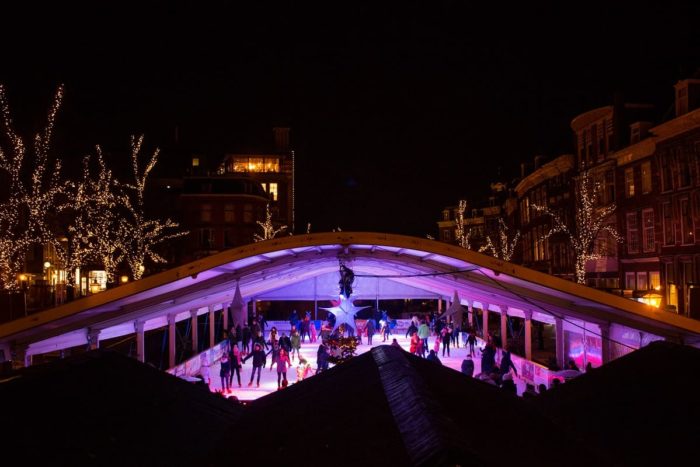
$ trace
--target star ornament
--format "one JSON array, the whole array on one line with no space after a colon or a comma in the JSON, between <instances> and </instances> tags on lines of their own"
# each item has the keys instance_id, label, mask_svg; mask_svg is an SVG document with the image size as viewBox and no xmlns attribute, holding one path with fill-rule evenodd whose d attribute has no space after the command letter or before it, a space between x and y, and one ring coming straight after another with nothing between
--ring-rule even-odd
<instances>
[{"instance_id":1,"label":"star ornament","mask_svg":"<svg viewBox=\"0 0 700 467\"><path fill-rule=\"evenodd\" d=\"M336 318L335 325L333 331L338 328L341 324L345 324L346 328L350 327L354 330L356 329L355 322L355 316L357 312L368 307L369 306L356 307L351 300L340 294L340 302L337 306L325 308L320 308L326 310L334 314Z\"/></svg>"}]
</instances>

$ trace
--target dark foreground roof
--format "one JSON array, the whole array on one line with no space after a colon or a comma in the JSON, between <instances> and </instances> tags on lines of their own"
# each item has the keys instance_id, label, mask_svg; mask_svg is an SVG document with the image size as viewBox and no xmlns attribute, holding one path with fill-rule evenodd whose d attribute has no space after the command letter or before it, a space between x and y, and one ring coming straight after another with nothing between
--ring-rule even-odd
<instances>
[{"instance_id":1,"label":"dark foreground roof","mask_svg":"<svg viewBox=\"0 0 700 467\"><path fill-rule=\"evenodd\" d=\"M673 465L686 459L698 459L697 449L700 444L700 432L697 427L700 420L700 349L662 341L658 341L585 374L540 397L532 399L533 404L561 425L576 432L592 445L597 445L609 453L614 461L621 465Z\"/></svg>"},{"instance_id":2,"label":"dark foreground roof","mask_svg":"<svg viewBox=\"0 0 700 467\"><path fill-rule=\"evenodd\" d=\"M230 433L229 441L211 455L208 465L231 465L231 446L243 446L243 452L259 465L400 465L606 465L589 447L579 444L523 400L492 386L389 346L381 346L323 373L253 402Z\"/></svg>"},{"instance_id":3,"label":"dark foreground roof","mask_svg":"<svg viewBox=\"0 0 700 467\"><path fill-rule=\"evenodd\" d=\"M236 421L243 408L204 389L117 353L98 350L49 364L32 367L0 377L0 419L5 461L11 451L22 465L194 465L203 454L211 450L221 434Z\"/></svg>"},{"instance_id":4,"label":"dark foreground roof","mask_svg":"<svg viewBox=\"0 0 700 467\"><path fill-rule=\"evenodd\" d=\"M378 347L341 365L242 407L198 387L114 352L96 351L0 377L2 440L7 452L19 455L23 465L239 465L381 465L540 465L666 465L694 455L700 437L695 429L700 412L696 394L700 372L700 350L659 341L531 400L522 400L499 389L388 346Z\"/></svg>"}]
</instances>

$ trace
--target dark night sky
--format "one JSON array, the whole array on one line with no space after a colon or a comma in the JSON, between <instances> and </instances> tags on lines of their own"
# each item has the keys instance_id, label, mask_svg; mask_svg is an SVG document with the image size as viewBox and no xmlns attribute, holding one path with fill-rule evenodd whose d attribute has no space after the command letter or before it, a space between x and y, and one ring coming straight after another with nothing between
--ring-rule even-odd
<instances>
[{"instance_id":1,"label":"dark night sky","mask_svg":"<svg viewBox=\"0 0 700 467\"><path fill-rule=\"evenodd\" d=\"M21 11L0 7L2 46L0 81L6 85L20 130L34 131L57 83L66 84L65 106L59 119L57 150L70 167L97 142L112 153L111 165L124 165L116 155L127 148L130 133L145 133L147 142L165 149L157 168L163 172L182 163L173 150L174 127L179 125L182 146L217 161L224 152L270 142L272 126L290 126L298 163L297 230L311 222L313 232L334 229L384 231L417 235L434 234L441 209L463 197L486 195L489 182L518 175L520 161L531 161L536 153L551 157L573 150L569 122L578 113L611 103L614 93L621 92L629 100L655 103L660 117L669 112L673 97L673 83L700 68L699 9L693 3L571 2L529 3L513 8L502 2L489 7L465 2L341 3L314 3L289 1L225 7L199 2L189 7L152 3L147 7L120 2L110 12L96 5L50 11L41 3L24 5Z\"/></svg>"}]
</instances>

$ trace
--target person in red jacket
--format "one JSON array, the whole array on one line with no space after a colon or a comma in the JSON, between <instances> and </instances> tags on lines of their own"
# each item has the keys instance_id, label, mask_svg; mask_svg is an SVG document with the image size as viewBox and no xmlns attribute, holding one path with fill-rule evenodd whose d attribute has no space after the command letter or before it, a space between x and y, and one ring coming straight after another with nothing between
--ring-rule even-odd
<instances>
[{"instance_id":1,"label":"person in red jacket","mask_svg":"<svg viewBox=\"0 0 700 467\"><path fill-rule=\"evenodd\" d=\"M279 355L277 361L277 375L278 391L280 388L281 379L283 379L286 384L287 380L287 370L290 366L290 361L288 353L284 349L280 349Z\"/></svg>"}]
</instances>

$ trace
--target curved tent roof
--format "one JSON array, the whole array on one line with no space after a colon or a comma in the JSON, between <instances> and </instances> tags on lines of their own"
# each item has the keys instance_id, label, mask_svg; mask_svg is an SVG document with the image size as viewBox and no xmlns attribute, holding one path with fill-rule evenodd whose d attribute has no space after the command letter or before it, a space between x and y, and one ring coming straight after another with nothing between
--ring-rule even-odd
<instances>
[{"instance_id":1,"label":"curved tent roof","mask_svg":"<svg viewBox=\"0 0 700 467\"><path fill-rule=\"evenodd\" d=\"M40 353L87 343L88 330L100 332L100 340L134 333L134 322L143 322L145 331L167 325L167 315L175 314L177 320L188 319L192 309L204 314L210 305L217 309L232 302L237 283L245 300L324 300L337 298L340 260L355 272L353 299L449 298L457 291L462 303L499 310L506 306L509 315L521 317L531 311L535 320L553 323L556 316L602 324L615 323L672 340L690 342L700 337L700 322L660 311L646 305L525 268L469 250L433 240L382 233L334 232L281 237L232 249L48 310L24 318L0 325L0 344L29 345L28 354Z\"/></svg>"}]
</instances>

